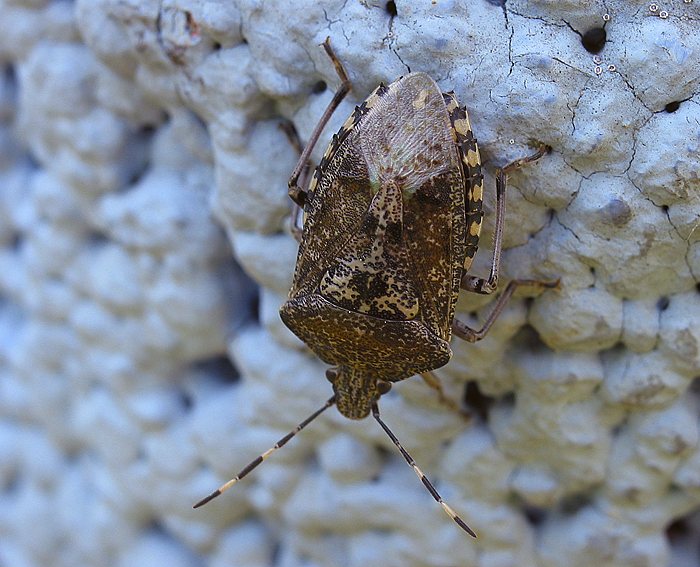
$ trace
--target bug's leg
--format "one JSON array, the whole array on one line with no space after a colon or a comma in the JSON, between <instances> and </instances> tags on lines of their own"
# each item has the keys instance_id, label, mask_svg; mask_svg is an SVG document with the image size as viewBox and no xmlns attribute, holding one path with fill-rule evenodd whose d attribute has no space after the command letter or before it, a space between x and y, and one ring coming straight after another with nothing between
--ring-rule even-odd
<instances>
[{"instance_id":1,"label":"bug's leg","mask_svg":"<svg viewBox=\"0 0 700 567\"><path fill-rule=\"evenodd\" d=\"M375 419L390 438L408 464L413 470L431 495L441 506L457 525L473 537L478 537L471 529L442 498L433 485L417 465L412 457L403 447L398 439L389 428L381 419L377 403L372 404L372 412Z\"/></svg>"},{"instance_id":2,"label":"bug's leg","mask_svg":"<svg viewBox=\"0 0 700 567\"><path fill-rule=\"evenodd\" d=\"M304 148L294 124L288 120L284 120L279 125L280 129L284 132L292 146L301 157ZM299 206L296 202L292 202L291 225L291 233L297 242L301 242L303 223L303 208ZM307 159L299 175L298 184L302 187L307 187L308 176L311 170L311 162Z\"/></svg>"},{"instance_id":3,"label":"bug's leg","mask_svg":"<svg viewBox=\"0 0 700 567\"><path fill-rule=\"evenodd\" d=\"M320 408L299 424L295 428L282 438L272 447L257 457L247 465L233 478L206 497L194 504L192 508L197 508L206 504L227 490L253 470L274 452L282 447L306 426L315 419L323 412L335 403L335 396L333 396Z\"/></svg>"},{"instance_id":4,"label":"bug's leg","mask_svg":"<svg viewBox=\"0 0 700 567\"><path fill-rule=\"evenodd\" d=\"M482 327L477 330L473 329L461 321L455 318L452 324L453 333L457 336L469 342L476 342L483 339L517 288L521 286L526 286L541 289L556 289L559 285L559 280L553 281L546 281L522 279L517 279L510 281L505 290L497 300L493 306Z\"/></svg>"},{"instance_id":5,"label":"bug's leg","mask_svg":"<svg viewBox=\"0 0 700 567\"><path fill-rule=\"evenodd\" d=\"M465 273L461 280L461 288L467 291L482 294L491 294L497 287L502 247L505 213L505 195L507 184L507 174L512 171L541 158L551 149L547 146L542 144L536 153L514 161L496 172L496 205L495 226L493 246L493 253L489 277L486 279L469 275Z\"/></svg>"},{"instance_id":6,"label":"bug's leg","mask_svg":"<svg viewBox=\"0 0 700 567\"><path fill-rule=\"evenodd\" d=\"M330 43L330 38L326 38L323 46L334 66L341 83L313 131L299 158L298 162L292 173L288 182L289 192L290 198L299 206L303 208L307 193L303 185L299 183L299 179L309 159L309 157L318 140L323 129L333 113L340 103L351 89L351 83L345 70L342 64L335 54Z\"/></svg>"},{"instance_id":7,"label":"bug's leg","mask_svg":"<svg viewBox=\"0 0 700 567\"><path fill-rule=\"evenodd\" d=\"M304 147L294 124L291 120L286 119L282 119L278 127L280 128L287 138L289 143L298 154L301 155L303 151ZM307 160L306 168L310 164Z\"/></svg>"},{"instance_id":8,"label":"bug's leg","mask_svg":"<svg viewBox=\"0 0 700 567\"><path fill-rule=\"evenodd\" d=\"M460 405L451 398L445 394L442 384L438 376L431 371L427 371L419 374L426 384L428 386L437 392L439 402L452 411L459 414L462 418L471 419L471 414L464 409L460 407Z\"/></svg>"}]
</instances>

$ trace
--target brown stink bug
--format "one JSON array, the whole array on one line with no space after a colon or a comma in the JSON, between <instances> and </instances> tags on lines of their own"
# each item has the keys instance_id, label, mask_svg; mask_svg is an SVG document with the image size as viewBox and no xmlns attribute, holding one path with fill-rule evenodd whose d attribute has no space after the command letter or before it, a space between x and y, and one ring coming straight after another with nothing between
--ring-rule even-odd
<instances>
[{"instance_id":1,"label":"brown stink bug","mask_svg":"<svg viewBox=\"0 0 700 567\"><path fill-rule=\"evenodd\" d=\"M481 226L483 180L478 149L465 108L460 107L454 93L442 93L436 83L425 73L411 73L386 86L382 84L353 112L331 142L307 186L308 158L325 124L352 86L328 39L323 45L342 82L307 143L289 182L289 195L304 212L303 229L295 228L301 239L293 283L280 315L285 324L322 360L332 366L326 373L335 394L319 409L225 484L194 506L201 506L231 487L333 404L349 419L361 419L372 413L436 501L459 526L475 538L475 534L445 502L379 415L378 400L395 383L420 373L434 385L428 371L445 365L451 357L450 340L452 333L472 343L483 338L518 285L554 288L558 283L529 280L512 280L492 309L482 328L476 331L453 317L460 289L488 295L496 290L502 243L507 172L545 155L544 145L537 153L512 163L497 172L496 187L497 202L493 256L489 278L484 279L467 274L477 250Z\"/></svg>"}]
</instances>

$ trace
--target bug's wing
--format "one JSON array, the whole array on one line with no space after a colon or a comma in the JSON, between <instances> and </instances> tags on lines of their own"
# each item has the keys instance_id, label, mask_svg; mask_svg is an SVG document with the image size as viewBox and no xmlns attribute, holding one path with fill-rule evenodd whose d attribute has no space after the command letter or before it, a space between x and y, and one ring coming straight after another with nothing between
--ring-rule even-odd
<instances>
[{"instance_id":1,"label":"bug's wing","mask_svg":"<svg viewBox=\"0 0 700 567\"><path fill-rule=\"evenodd\" d=\"M430 329L440 338L448 339L461 277L465 249L464 178L443 95L433 80L423 73L413 73L390 85L388 93L379 99L360 127L362 152L371 184L381 185L392 179L397 180L403 190L403 239L413 265L412 270L415 285L420 291L421 316Z\"/></svg>"},{"instance_id":2,"label":"bug's wing","mask_svg":"<svg viewBox=\"0 0 700 567\"><path fill-rule=\"evenodd\" d=\"M362 126L381 98L389 93L389 88L381 84L353 113L334 136L311 180L309 191L312 198L305 207L303 235L299 249L293 285L290 291L290 297L302 296L314 291L329 264L333 262L349 239L358 233L363 219L369 208L373 193L369 180L369 173L359 142Z\"/></svg>"},{"instance_id":3,"label":"bug's wing","mask_svg":"<svg viewBox=\"0 0 700 567\"><path fill-rule=\"evenodd\" d=\"M328 268L362 229L373 199L380 187L394 182L401 188L403 203L402 241L414 286L419 296L420 316L437 337L448 339L464 254L464 191L462 171L442 94L432 79L424 74L415 72L386 87L381 86L357 109L333 139L311 183L313 197L306 207L303 237L299 252L291 298L314 292Z\"/></svg>"},{"instance_id":4,"label":"bug's wing","mask_svg":"<svg viewBox=\"0 0 700 567\"><path fill-rule=\"evenodd\" d=\"M459 161L443 96L435 82L425 73L413 73L398 80L390 85L386 94L377 100L360 127L362 152L368 166L370 182L376 187L393 180L400 180L405 193L411 194L428 180L458 167Z\"/></svg>"},{"instance_id":5,"label":"bug's wing","mask_svg":"<svg viewBox=\"0 0 700 567\"><path fill-rule=\"evenodd\" d=\"M313 292L330 262L333 262L349 238L356 234L369 207L371 199L371 192L367 177L367 169L357 147L346 139L337 150L317 181L313 197L306 205L302 240L299 249L293 285L289 297L301 296Z\"/></svg>"}]
</instances>

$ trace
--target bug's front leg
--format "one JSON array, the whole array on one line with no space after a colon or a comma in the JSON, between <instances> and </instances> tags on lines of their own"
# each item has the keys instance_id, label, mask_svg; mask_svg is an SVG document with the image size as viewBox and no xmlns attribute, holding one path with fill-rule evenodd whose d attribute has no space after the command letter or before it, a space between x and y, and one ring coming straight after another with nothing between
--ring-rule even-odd
<instances>
[{"instance_id":1,"label":"bug's front leg","mask_svg":"<svg viewBox=\"0 0 700 567\"><path fill-rule=\"evenodd\" d=\"M318 140L323 129L338 106L351 89L351 83L345 70L342 64L335 54L331 46L329 37L323 44L324 49L334 65L336 72L341 82L340 86L336 92L313 131L308 141L301 154L288 182L288 189L290 198L299 206L303 207L307 196L307 192L303 183L299 184L299 179L309 160L310 155Z\"/></svg>"},{"instance_id":2,"label":"bug's front leg","mask_svg":"<svg viewBox=\"0 0 700 567\"><path fill-rule=\"evenodd\" d=\"M292 204L291 221L291 234L299 244L302 238L303 222L303 208L294 200ZM304 148L294 124L290 120L285 120L280 123L279 127L285 134L289 142L301 157ZM307 159L300 171L297 183L303 187L307 187L308 178L311 168L311 162Z\"/></svg>"},{"instance_id":3,"label":"bug's front leg","mask_svg":"<svg viewBox=\"0 0 700 567\"><path fill-rule=\"evenodd\" d=\"M493 251L490 273L488 279L472 276L466 272L461 279L461 288L467 291L482 294L491 294L496 290L498 281L503 238L505 215L505 196L507 185L507 173L517 169L528 163L534 162L542 157L550 150L549 146L543 145L533 154L514 161L497 171L496 176L496 209Z\"/></svg>"}]
</instances>

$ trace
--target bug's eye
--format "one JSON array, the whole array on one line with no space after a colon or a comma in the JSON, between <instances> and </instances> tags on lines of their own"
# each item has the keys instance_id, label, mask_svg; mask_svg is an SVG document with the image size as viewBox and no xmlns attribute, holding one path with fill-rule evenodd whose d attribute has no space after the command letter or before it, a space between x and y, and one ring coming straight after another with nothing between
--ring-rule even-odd
<instances>
[{"instance_id":1,"label":"bug's eye","mask_svg":"<svg viewBox=\"0 0 700 567\"><path fill-rule=\"evenodd\" d=\"M338 369L334 367L326 370L325 374L328 381L332 384L335 382L338 376Z\"/></svg>"},{"instance_id":2,"label":"bug's eye","mask_svg":"<svg viewBox=\"0 0 700 567\"><path fill-rule=\"evenodd\" d=\"M385 394L391 390L392 386L392 384L388 382L379 381L377 385L378 393L379 391L380 396Z\"/></svg>"}]
</instances>

